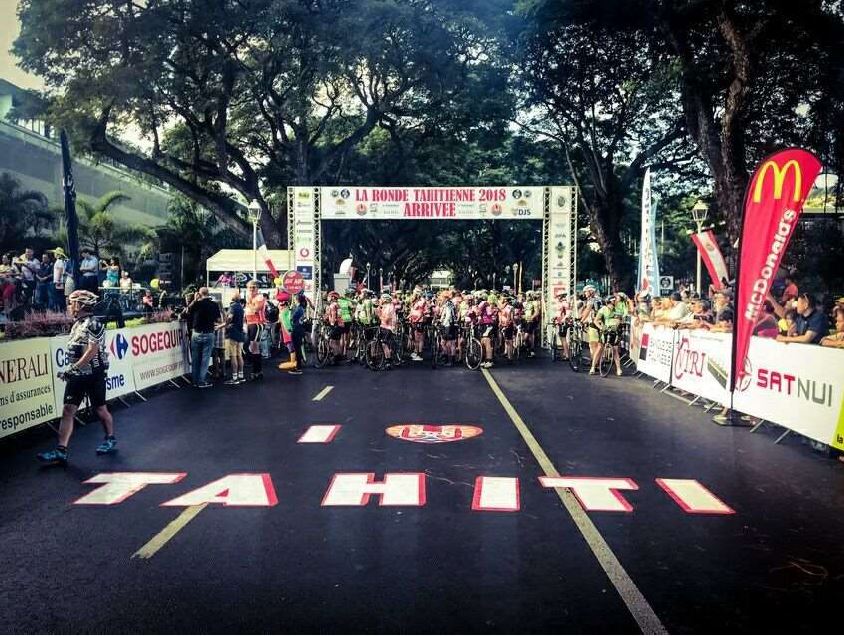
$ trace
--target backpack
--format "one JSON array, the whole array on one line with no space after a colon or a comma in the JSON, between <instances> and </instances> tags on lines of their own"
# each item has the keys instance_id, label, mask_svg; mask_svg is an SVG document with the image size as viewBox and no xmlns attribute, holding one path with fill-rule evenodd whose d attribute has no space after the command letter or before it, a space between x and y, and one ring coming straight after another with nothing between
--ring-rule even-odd
<instances>
[{"instance_id":1,"label":"backpack","mask_svg":"<svg viewBox=\"0 0 844 636\"><path fill-rule=\"evenodd\" d=\"M265 306L265 318L268 323L275 323L278 321L280 313L279 312L279 308L274 304L268 301Z\"/></svg>"}]
</instances>

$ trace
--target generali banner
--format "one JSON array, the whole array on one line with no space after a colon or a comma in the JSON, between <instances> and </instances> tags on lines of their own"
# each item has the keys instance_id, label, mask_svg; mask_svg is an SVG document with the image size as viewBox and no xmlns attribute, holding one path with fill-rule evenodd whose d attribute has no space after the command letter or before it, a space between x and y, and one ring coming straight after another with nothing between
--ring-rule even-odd
<instances>
[{"instance_id":1,"label":"generali banner","mask_svg":"<svg viewBox=\"0 0 844 636\"><path fill-rule=\"evenodd\" d=\"M821 162L807 150L791 148L776 153L765 159L757 169L748 187L745 204L739 258L733 364L732 385L741 380L745 373L744 367L751 336L782 258L794 231L805 200L821 168Z\"/></svg>"},{"instance_id":2,"label":"generali banner","mask_svg":"<svg viewBox=\"0 0 844 636\"><path fill-rule=\"evenodd\" d=\"M0 347L0 438L13 434L58 417L55 404L50 345L50 338L34 338L4 343Z\"/></svg>"}]
</instances>

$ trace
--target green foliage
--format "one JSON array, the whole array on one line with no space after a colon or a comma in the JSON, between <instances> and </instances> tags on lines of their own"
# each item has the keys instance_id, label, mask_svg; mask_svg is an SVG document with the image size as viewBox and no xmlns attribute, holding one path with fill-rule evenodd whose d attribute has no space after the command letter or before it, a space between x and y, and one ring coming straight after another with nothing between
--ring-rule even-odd
<instances>
[{"instance_id":1,"label":"green foliage","mask_svg":"<svg viewBox=\"0 0 844 636\"><path fill-rule=\"evenodd\" d=\"M0 249L22 249L21 241L28 235L37 235L43 230L48 230L54 227L56 222L55 218L47 206L47 199L42 192L23 190L19 181L8 173L1 173L0 178Z\"/></svg>"}]
</instances>

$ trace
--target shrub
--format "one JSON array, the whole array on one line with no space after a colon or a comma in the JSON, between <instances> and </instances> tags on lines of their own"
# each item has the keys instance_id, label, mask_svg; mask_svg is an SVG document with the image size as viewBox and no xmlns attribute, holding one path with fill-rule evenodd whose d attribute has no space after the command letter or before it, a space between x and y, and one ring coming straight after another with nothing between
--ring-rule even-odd
<instances>
[{"instance_id":1,"label":"shrub","mask_svg":"<svg viewBox=\"0 0 844 636\"><path fill-rule=\"evenodd\" d=\"M7 339L19 339L37 337L47 337L65 334L69 333L74 321L67 313L47 311L45 312L34 312L25 315L23 319L18 321L10 321L5 324L5 335Z\"/></svg>"}]
</instances>

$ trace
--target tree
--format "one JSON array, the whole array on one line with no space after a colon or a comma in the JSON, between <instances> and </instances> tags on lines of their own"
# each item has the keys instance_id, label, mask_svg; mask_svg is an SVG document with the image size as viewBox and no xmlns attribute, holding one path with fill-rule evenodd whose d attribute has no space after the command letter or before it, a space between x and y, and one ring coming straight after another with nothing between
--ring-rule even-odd
<instances>
[{"instance_id":1,"label":"tree","mask_svg":"<svg viewBox=\"0 0 844 636\"><path fill-rule=\"evenodd\" d=\"M536 21L524 35L524 74L532 89L523 123L529 130L545 135L559 143L580 194L592 233L599 245L614 286L626 289L632 281L630 259L620 238L626 200L636 190L647 165L680 171L688 169L692 156L685 142L685 126L675 107L677 87L675 74L667 56L650 45L647 39L639 33L614 33L608 30L554 21Z\"/></svg>"},{"instance_id":2,"label":"tree","mask_svg":"<svg viewBox=\"0 0 844 636\"><path fill-rule=\"evenodd\" d=\"M151 230L141 225L127 225L116 222L112 217L111 208L121 202L129 200L128 196L118 191L112 191L100 197L92 203L78 198L75 204L79 213L79 234L81 246L88 247L98 256L105 252L124 258L128 246L150 240Z\"/></svg>"},{"instance_id":3,"label":"tree","mask_svg":"<svg viewBox=\"0 0 844 636\"><path fill-rule=\"evenodd\" d=\"M18 249L22 247L20 243L29 230L34 230L36 235L43 228L51 228L56 220L47 208L48 200L42 192L31 190L23 190L19 181L8 173L4 172L0 176L0 246Z\"/></svg>"},{"instance_id":4,"label":"tree","mask_svg":"<svg viewBox=\"0 0 844 636\"><path fill-rule=\"evenodd\" d=\"M575 23L598 32L641 36L654 48L670 53L678 73L681 105L687 129L713 178L715 205L713 211L726 221L730 245L739 235L746 186L751 168L770 151L783 145L801 145L816 151L830 170L839 174L844 166L844 72L840 50L844 35L844 19L840 3L813 0L797 3L740 2L736 0L632 0L622 3L606 0L591 2L541 0L530 3L536 19Z\"/></svg>"},{"instance_id":5,"label":"tree","mask_svg":"<svg viewBox=\"0 0 844 636\"><path fill-rule=\"evenodd\" d=\"M142 3L113 0L21 0L22 31L14 49L28 69L44 77L56 94L52 112L56 119L75 130L88 149L164 181L213 212L229 229L246 236L250 230L242 209L219 186L262 205L261 223L270 244L280 245L285 235L285 214L273 218L265 194L291 184L330 184L349 155L378 126L393 127L422 121L447 106L467 76L480 65L482 43L471 20L436 2L254 0L190 2L159 0ZM153 146L149 155L128 149L116 140L127 121L137 125Z\"/></svg>"}]
</instances>

